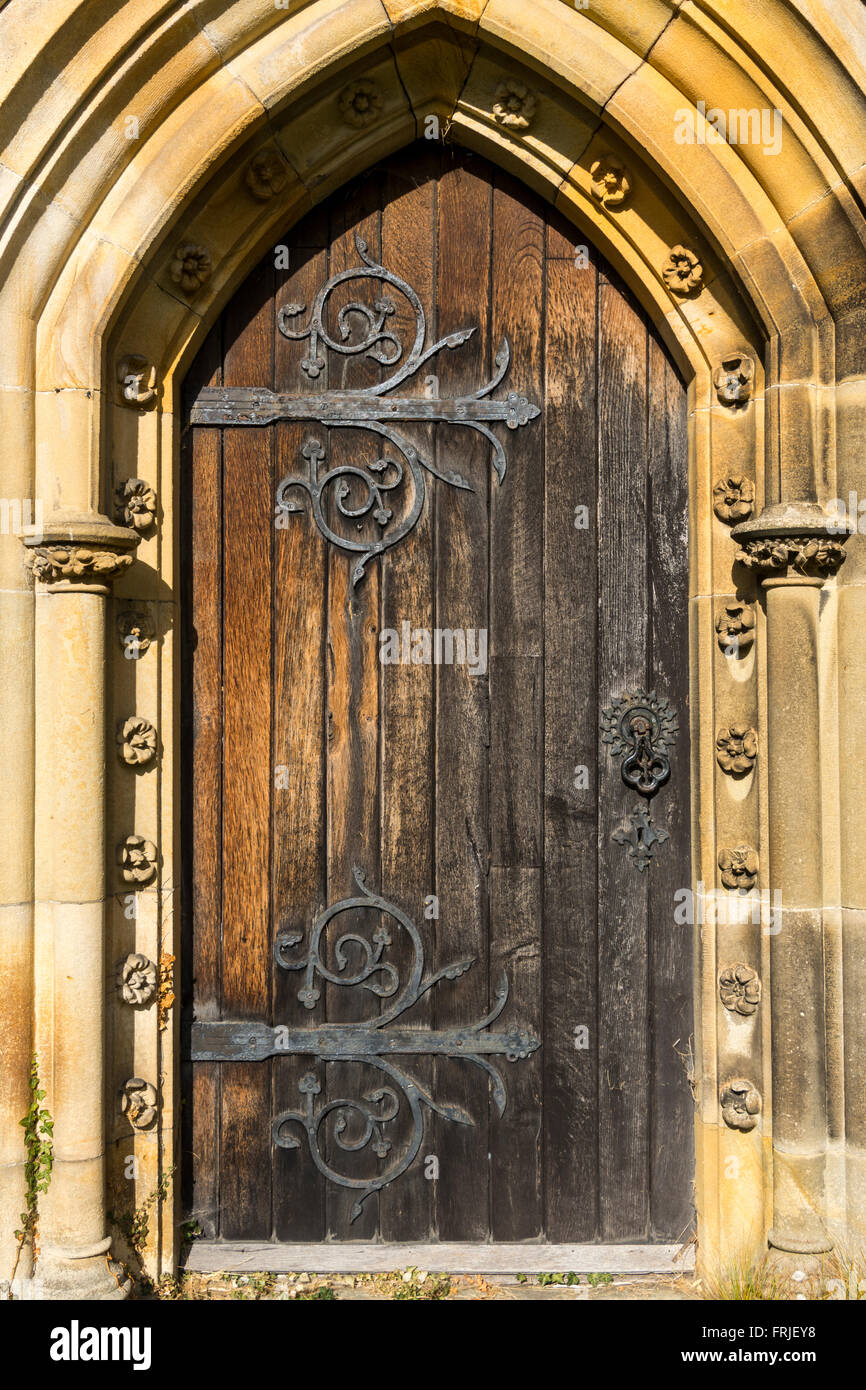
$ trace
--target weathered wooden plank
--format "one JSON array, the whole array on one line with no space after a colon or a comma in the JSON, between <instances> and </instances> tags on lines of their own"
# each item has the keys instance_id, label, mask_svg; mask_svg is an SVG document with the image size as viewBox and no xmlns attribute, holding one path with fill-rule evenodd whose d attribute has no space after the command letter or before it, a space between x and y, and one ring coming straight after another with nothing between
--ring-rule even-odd
<instances>
[{"instance_id":1,"label":"weathered wooden plank","mask_svg":"<svg viewBox=\"0 0 866 1390\"><path fill-rule=\"evenodd\" d=\"M693 1220L693 1102L686 1072L692 1032L692 927L674 923L675 892L690 885L690 783L688 685L688 541L687 428L684 391L674 369L660 345L650 337L648 361L648 431L651 684L671 701L678 714L679 732L670 757L672 776L653 801L654 814L670 833L670 839L659 848L648 879L648 933L650 944L651 1067L650 1238L660 1240L682 1238Z\"/></svg>"},{"instance_id":2,"label":"weathered wooden plank","mask_svg":"<svg viewBox=\"0 0 866 1390\"><path fill-rule=\"evenodd\" d=\"M269 1017L271 980L270 935L271 644L272 493L270 431L225 430L223 449L223 641L224 647L222 1017L251 1018ZM222 1087L223 1163L220 1191L223 1234L271 1234L270 1063L259 1066L223 1066ZM273 345L273 262L267 259L247 284L247 295L232 302L226 314L225 385L271 378Z\"/></svg>"},{"instance_id":3,"label":"weathered wooden plank","mask_svg":"<svg viewBox=\"0 0 866 1390\"><path fill-rule=\"evenodd\" d=\"M326 608L327 546L307 510L285 517L286 525L275 530L274 585L274 729L272 933L289 930L308 933L325 900L325 762L327 750L326 688ZM298 1150L274 1149L274 1231L277 1239L322 1239L325 1233L325 1180L312 1163L305 1144ZM326 210L317 208L292 235L289 270L277 272L274 310L289 302L310 304L328 276L329 225ZM293 341L275 334L275 389L313 394L327 387L327 372L310 382L299 366L310 347L306 341ZM309 1026L310 1016L298 998L303 976L272 965L274 1020L290 1027ZM310 1068L308 1058L278 1058L273 1065L272 1114L297 1109L303 1100L298 1085ZM310 426L284 423L275 428L275 480L302 471L302 451Z\"/></svg>"},{"instance_id":4,"label":"weathered wooden plank","mask_svg":"<svg viewBox=\"0 0 866 1390\"><path fill-rule=\"evenodd\" d=\"M601 1239L645 1239L648 1225L649 1110L647 1092L648 1040L646 878L629 859L626 848L610 837L640 799L622 784L620 763L600 744L599 791L599 1138L600 1234ZM606 278L599 285L598 413L599 417L599 706L646 680L647 549L646 516L646 330L626 291Z\"/></svg>"},{"instance_id":5,"label":"weathered wooden plank","mask_svg":"<svg viewBox=\"0 0 866 1390\"><path fill-rule=\"evenodd\" d=\"M353 556L329 546L328 562L328 653L327 882L329 903L359 893L352 872L356 864L365 872L368 884L375 890L380 882L378 767L379 703L378 630L380 598L380 562L371 562L361 583L352 587ZM354 233L365 239L373 257L382 251L379 180L371 179L358 182L332 210L329 275L359 264ZM329 1182L326 1191L327 1228L330 1238L360 1240L374 1237L378 1227L378 1196L369 1197L359 1218L350 1225L350 1212L358 1194ZM328 1022L346 1022L372 1018L379 1009L375 996L361 988L329 986L323 991ZM333 1063L324 1068L327 1097L357 1098L381 1085L381 1073L356 1064ZM379 367L362 355L329 362L329 386L354 390L379 380ZM376 446L365 432L331 429L329 435L330 466L378 456ZM370 1145L355 1155L338 1148L331 1128L329 1158L342 1174L356 1178L375 1175L381 1166ZM330 929L331 952L337 938L350 931L369 937L378 924L375 914L363 910L341 916ZM359 297L358 282L351 282L336 293L332 309L332 331L339 305ZM347 973L357 968L360 955L356 946L348 951ZM345 533L346 518L338 519L331 498L330 524ZM372 535L376 524L368 518L358 536ZM352 1117L345 1138L356 1137L358 1118Z\"/></svg>"},{"instance_id":6,"label":"weathered wooden plank","mask_svg":"<svg viewBox=\"0 0 866 1390\"><path fill-rule=\"evenodd\" d=\"M425 899L433 893L434 727L432 666L421 664L380 664L381 889L386 897L404 905L421 933L428 971L436 964L436 920L425 916ZM416 179L410 183L393 168L383 183L382 222L382 263L414 288L428 314L428 341L436 340L434 229L437 176L441 155L430 148L416 160ZM434 627L433 603L432 488L412 534L389 553L382 565L380 635L386 628L401 634L404 621L412 631ZM419 1159L399 1182L380 1195L380 1233L383 1240L429 1238L433 1220L433 1188ZM416 317L404 295L394 294L395 312L388 325L408 351L415 337ZM413 951L405 933L397 928L387 955L403 983L411 970ZM432 1000L428 994L398 1025L426 1030L432 1026ZM411 1136L410 1113L404 1102L399 1117L388 1129L396 1152L402 1150ZM425 1090L433 1085L433 1060L420 1057L412 1059L411 1074ZM412 443L432 461L433 426L411 428ZM423 395L426 376L423 372L402 386L401 392ZM403 507L411 502L412 486L403 484Z\"/></svg>"},{"instance_id":7,"label":"weathered wooden plank","mask_svg":"<svg viewBox=\"0 0 866 1390\"><path fill-rule=\"evenodd\" d=\"M695 1268L694 1246L684 1249L672 1244L564 1244L410 1243L329 1245L289 1244L284 1245L200 1241L191 1246L185 1268L201 1273L257 1271L335 1273L384 1273L411 1268L456 1274L506 1274L556 1272L631 1274L686 1274Z\"/></svg>"},{"instance_id":8,"label":"weathered wooden plank","mask_svg":"<svg viewBox=\"0 0 866 1390\"><path fill-rule=\"evenodd\" d=\"M192 430L185 439L181 514L186 554L191 557L186 573L183 639L185 678L183 682L184 777L183 812L184 831L191 852L184 856L185 944L182 964L185 1000L195 999L196 1018L219 1018L221 940L222 666L221 612L222 442L219 430ZM215 1236L219 1228L219 1065L192 1066L186 1062L183 1071L189 1102L183 1109L184 1194L186 1210L207 1237ZM220 385L222 378L221 333L216 324L198 356L189 384L193 392L199 384Z\"/></svg>"},{"instance_id":9,"label":"weathered wooden plank","mask_svg":"<svg viewBox=\"0 0 866 1390\"><path fill-rule=\"evenodd\" d=\"M544 529L544 716L543 1093L545 1117L545 1230L550 1240L590 1240L596 1235L598 1216L597 842L597 584L596 255L592 251L588 268L575 263L574 233L556 223L547 227L545 386L546 434Z\"/></svg>"},{"instance_id":10,"label":"weathered wooden plank","mask_svg":"<svg viewBox=\"0 0 866 1390\"><path fill-rule=\"evenodd\" d=\"M436 924L437 966L474 956L477 963L457 981L438 986L432 1008L438 1029L483 1017L488 1010L487 949L487 905L489 858L487 790L489 732L487 675L472 675L465 664L435 667L436 731L436 794L435 867L439 917ZM440 336L477 324L475 334L456 352L444 352L437 366L441 395L473 392L484 379L490 360L488 321L492 186L486 173L468 156L455 156L446 163L439 187L437 254ZM435 624L441 628L488 629L488 536L489 448L485 441L466 437L471 432L440 426L437 432L437 468L453 468L458 449L460 470L476 489L473 493L435 484ZM470 1127L430 1117L428 1151L438 1159L439 1174L435 1187L438 1234L444 1239L485 1239L489 1231L487 1094L484 1079L478 1070L455 1061L438 1060L433 1070L436 1097L463 1108L476 1122Z\"/></svg>"}]
</instances>

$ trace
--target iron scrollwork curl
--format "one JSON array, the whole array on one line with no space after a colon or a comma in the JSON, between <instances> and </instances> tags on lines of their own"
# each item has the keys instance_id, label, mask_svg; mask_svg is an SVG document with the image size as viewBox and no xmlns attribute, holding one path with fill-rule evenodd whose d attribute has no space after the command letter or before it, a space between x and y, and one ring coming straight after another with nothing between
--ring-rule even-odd
<instances>
[{"instance_id":1,"label":"iron scrollwork curl","mask_svg":"<svg viewBox=\"0 0 866 1390\"><path fill-rule=\"evenodd\" d=\"M389 1027L442 979L457 980L475 964L475 958L462 958L425 975L424 945L417 927L405 912L368 888L360 868L353 870L360 894L329 906L313 923L305 950L303 932L282 932L275 941L274 954L279 968L304 972L298 998L309 1011L315 1010L321 999L320 981L343 987L361 987L390 1005L364 1024L327 1024L274 1039L270 1055L301 1051L324 1060L350 1062L370 1066L382 1073L382 1084L357 1099L336 1098L319 1101L323 1087L314 1072L305 1073L299 1085L303 1108L281 1112L273 1121L273 1141L279 1148L298 1149L301 1143L290 1131L295 1125L305 1134L314 1164L328 1180L359 1192L349 1219L356 1220L366 1199L398 1178L415 1161L424 1139L424 1108L458 1124L473 1125L472 1117L461 1107L440 1103L392 1058L402 1053L459 1057L482 1069L490 1078L492 1098L501 1117L508 1100L501 1074L488 1057L503 1056L512 1063L527 1057L541 1045L529 1030L489 1031L506 1007L510 989L504 971L496 985L494 1005L486 1015L467 1027L444 1030L397 1030ZM375 1177L353 1177L341 1172L323 1153L323 1127L331 1116L336 1149L355 1154L369 1147L379 1161L390 1157L393 1148L384 1128L398 1116L405 1099L411 1119L411 1136L401 1152L391 1157L390 1166ZM325 960L324 936L331 922L340 915L370 908L391 919L409 938L412 956L404 978L384 955L393 938L383 923L368 938L356 930L345 931L334 942L331 967ZM221 1025L199 1025L203 1029L219 1029Z\"/></svg>"},{"instance_id":2,"label":"iron scrollwork curl","mask_svg":"<svg viewBox=\"0 0 866 1390\"><path fill-rule=\"evenodd\" d=\"M334 546L361 554L351 577L357 586L368 562L410 534L422 512L425 498L425 472L454 487L473 491L471 484L456 470L439 470L393 427L398 423L443 423L471 429L488 441L492 451L492 466L500 483L505 480L506 452L490 425L502 421L510 431L524 426L540 414L539 407L514 390L501 399L491 398L509 370L511 355L507 337L498 345L492 378L472 394L441 399L435 377L427 379L433 387L429 395L389 396L444 349L455 350L472 338L475 327L460 328L426 347L427 323L422 301L410 284L371 258L365 240L354 236L361 264L332 275L319 289L311 305L307 324L296 323L307 310L305 303L289 303L278 310L277 327L286 340L310 342L299 368L314 383L326 368L328 352L344 357L363 356L388 372L380 382L362 389L321 391L304 397L257 388L204 387L198 394L190 415L192 425L266 426L279 420L314 421L325 427L369 431L384 437L406 461L384 455L371 461L341 465L320 476L319 465L325 457L325 446L318 439L308 439L302 450L309 469L283 478L276 493L276 523L281 526L289 514L303 509L289 497L294 488L309 494L313 520L323 536ZM329 330L328 302L337 287L365 279L379 282L382 287L370 304L357 297L340 307ZM390 287L406 298L416 321L408 350L390 325L397 309L386 288ZM348 537L332 523L340 517L360 528L368 516L381 528L377 541ZM402 519L395 520L397 493L404 481L411 481L413 492ZM336 516L326 519L327 501L333 494Z\"/></svg>"}]
</instances>

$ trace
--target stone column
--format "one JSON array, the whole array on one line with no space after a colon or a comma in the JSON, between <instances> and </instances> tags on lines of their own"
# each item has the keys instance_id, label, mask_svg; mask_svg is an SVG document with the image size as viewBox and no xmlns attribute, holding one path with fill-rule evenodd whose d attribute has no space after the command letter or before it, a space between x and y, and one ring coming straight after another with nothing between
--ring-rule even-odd
<instances>
[{"instance_id":1,"label":"stone column","mask_svg":"<svg viewBox=\"0 0 866 1390\"><path fill-rule=\"evenodd\" d=\"M105 723L106 601L112 580L129 566L138 535L95 513L54 513L37 536L24 536L36 585L35 678L36 725L35 856L35 1042L46 1106L53 1120L53 1167L48 1192L40 1196L34 1294L43 1298L123 1298L130 1289L121 1266L112 1266L105 1211L104 1077L105 803L106 727Z\"/></svg>"},{"instance_id":2,"label":"stone column","mask_svg":"<svg viewBox=\"0 0 866 1390\"><path fill-rule=\"evenodd\" d=\"M831 532L826 514L814 502L767 507L761 516L735 527L732 533L742 546L736 559L760 573L765 596L767 625L767 766L768 770L770 887L780 895L781 911L771 915L770 977L772 1054L773 1223L768 1242L785 1263L804 1264L803 1257L816 1256L832 1247L827 1227L825 1171L828 1133L820 750L819 665L819 619L822 585L844 560L845 533Z\"/></svg>"}]
</instances>

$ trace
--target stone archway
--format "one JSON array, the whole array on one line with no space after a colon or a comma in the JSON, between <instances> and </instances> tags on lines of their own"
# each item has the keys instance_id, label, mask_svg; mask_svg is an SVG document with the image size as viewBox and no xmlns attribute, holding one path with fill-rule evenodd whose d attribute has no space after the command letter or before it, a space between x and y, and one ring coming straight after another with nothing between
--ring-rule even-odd
<instances>
[{"instance_id":1,"label":"stone archway","mask_svg":"<svg viewBox=\"0 0 866 1390\"><path fill-rule=\"evenodd\" d=\"M154 964L176 954L171 902L179 883L172 795L178 738L172 631L180 521L175 515L178 382L221 304L278 231L349 176L439 121L439 131L518 173L591 235L652 313L691 382L695 889L721 882L727 852L747 845L791 916L703 934L695 1046L700 1252L708 1261L745 1243L807 1253L825 1247L829 1232L862 1233L864 1100L855 1062L862 1031L856 1010L866 892L856 806L860 701L862 656L858 537L837 580L841 551L817 505L861 487L863 221L859 210L861 89L853 14L807 22L792 2L739 16L735 35L723 8L639 4L623 26L617 4L567 5L470 0L318 0L315 4L201 5L197 21L165 4L143 29L130 4L101 32L82 6L10 58L7 230L0 318L4 328L3 405L10 449L5 494L40 500L46 516L27 543L35 553L36 601L15 536L1 536L9 645L3 652L3 717L14 732L2 805L10 866L3 907L10 1041L3 1055L10 1117L2 1225L10 1251L21 1205L23 1158L14 1121L26 1110L31 1054L38 1053L55 1125L55 1173L41 1212L45 1287L118 1290L105 1273L105 1129L114 1140L122 1089L139 1163L135 1202L172 1183L176 1042L170 1010L137 1011L101 987L121 944ZM786 134L777 157L750 145L678 142L678 113L704 107L780 109ZM105 730L136 714L157 728L159 755L148 776L105 761ZM739 584L755 609L757 639L734 661L719 645L737 598ZM728 1005L725 971L741 965L763 978L764 1001L751 1012ZM723 764L739 728L758 731L756 768L738 782ZM76 75L28 118L27 93L43 72L71 65ZM169 1201L147 1254L152 1269L172 1268L176 1247ZM102 1045L104 1007L114 1036L130 1044L135 1070L116 1075ZM732 532L745 500L753 513L740 537L749 562L735 583ZM125 488L122 527L105 519L118 484ZM629 200L610 198L617 165L629 172ZM753 483L754 498L727 496L740 477ZM136 918L124 917L126 889L136 892ZM19 670L21 645L35 650L34 666ZM768 569L766 612L754 580Z\"/></svg>"}]
</instances>

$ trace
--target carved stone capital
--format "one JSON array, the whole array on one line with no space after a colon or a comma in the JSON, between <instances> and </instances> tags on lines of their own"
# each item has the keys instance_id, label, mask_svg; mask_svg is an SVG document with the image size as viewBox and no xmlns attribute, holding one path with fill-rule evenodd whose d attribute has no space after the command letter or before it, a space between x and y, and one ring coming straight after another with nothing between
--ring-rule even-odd
<instances>
[{"instance_id":1,"label":"carved stone capital","mask_svg":"<svg viewBox=\"0 0 866 1390\"><path fill-rule=\"evenodd\" d=\"M67 511L54 512L39 528L27 528L22 536L23 543L28 548L27 563L37 582L56 590L108 593L111 583L132 564L134 550L141 539L135 530L116 525L102 514Z\"/></svg>"},{"instance_id":2,"label":"carved stone capital","mask_svg":"<svg viewBox=\"0 0 866 1390\"><path fill-rule=\"evenodd\" d=\"M781 579L822 581L837 571L845 559L844 546L851 533L839 525L838 518L831 517L816 503L779 504L766 508L759 516L734 527L730 535L740 543L735 560L761 575L764 580Z\"/></svg>"}]
</instances>

